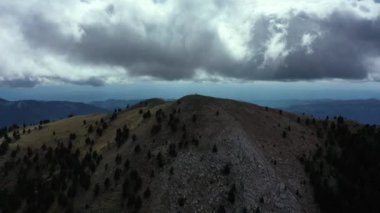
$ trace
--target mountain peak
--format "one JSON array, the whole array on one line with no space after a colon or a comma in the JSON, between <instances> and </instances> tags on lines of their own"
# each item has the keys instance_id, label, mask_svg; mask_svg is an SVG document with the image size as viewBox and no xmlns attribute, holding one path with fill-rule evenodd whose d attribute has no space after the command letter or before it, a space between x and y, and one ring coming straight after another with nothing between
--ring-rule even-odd
<instances>
[{"instance_id":1,"label":"mountain peak","mask_svg":"<svg viewBox=\"0 0 380 213\"><path fill-rule=\"evenodd\" d=\"M116 110L109 114L97 114L77 116L35 126L26 126L25 130L28 134L13 133L14 142L9 144L11 150L19 147L21 155L28 159L12 165L23 167L26 175L18 180L14 178L20 169L16 168L8 171L4 179L5 187L13 193L11 186L33 184L24 194L32 197L21 197L26 200L34 197L59 196L60 200L69 201L70 207L65 201L53 206L54 199L35 200L35 205L61 212L68 208L72 210L135 212L239 212L304 212L315 213L328 208L331 202L321 202L324 198L328 201L337 197L330 191L336 186L325 184L326 180L339 181L342 174L351 181L359 180L356 176L358 172L343 174L335 165L346 165L355 171L359 169L354 162L345 158L355 158L355 150L362 152L366 149L375 160L380 147L375 145L356 148L358 136L349 132L354 128L368 128L359 130L367 136L376 136L374 127L364 126L339 118L332 120L320 120L305 116L299 116L279 110L237 101L190 94L176 101L165 101L157 99L146 100L129 108ZM351 199L353 193L341 193L359 189L363 182L359 181L339 191L339 198ZM26 165L33 157L27 153L43 153L46 157L37 159L38 164ZM377 193L378 190L364 184L362 192ZM366 162L374 169L378 167L376 160ZM358 201L354 200L356 206L365 200L366 196ZM355 142L345 143L341 141L351 139ZM67 193L62 193L62 187L67 187ZM27 203L20 208L26 208L31 204ZM40 173L26 171L35 171L35 165ZM340 144L345 144L345 149L341 149ZM334 163L328 160L327 157L334 159ZM377 142L371 138L368 143ZM372 177L364 174L362 178ZM12 196L0 196L5 199ZM15 213L19 205L13 208Z\"/></svg>"}]
</instances>

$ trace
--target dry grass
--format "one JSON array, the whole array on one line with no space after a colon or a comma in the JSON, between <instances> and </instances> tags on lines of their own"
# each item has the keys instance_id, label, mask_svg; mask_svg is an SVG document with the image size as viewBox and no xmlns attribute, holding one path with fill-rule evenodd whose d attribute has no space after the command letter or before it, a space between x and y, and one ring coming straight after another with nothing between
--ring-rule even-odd
<instances>
[{"instance_id":1,"label":"dry grass","mask_svg":"<svg viewBox=\"0 0 380 213\"><path fill-rule=\"evenodd\" d=\"M94 199L92 189L87 191L80 190L74 202L75 210L85 211L86 203L89 207L89 211L100 212L127 211L126 202L121 196L123 178L129 174L123 170L121 181L114 183L113 176L115 169L123 167L115 165L115 155L120 153L124 162L127 157L131 163L131 169L137 169L143 180L143 185L140 196L148 185L153 195L148 199L143 199L143 206L140 212L214 212L220 204L224 204L227 210L236 212L246 208L251 211L258 207L264 212L319 212L313 200L311 186L300 183L307 178L297 157L314 149L319 140L315 135L313 127L297 123L297 116L285 112L281 114L275 109L267 109L254 105L235 101L198 96L187 96L176 102L165 102L157 99L151 100L146 104L140 104L119 113L114 121L110 121L111 115L101 114L77 116L45 124L39 131L37 126L30 126L31 133L21 135L21 139L11 145L11 150L19 145L23 151L28 147L39 149L43 144L54 147L59 142L68 143L70 133L76 133L74 145L81 150L82 156L89 151L89 146L84 143L87 136L96 142L92 148L104 157L101 163L92 175L91 186L98 182L101 186L100 196ZM167 125L168 120L164 120L160 133L152 137L151 129L155 122L155 112L161 108L169 118L171 111L180 109L181 112L176 114L180 121L177 132L173 133ZM116 130L125 125L130 129L130 135L134 134L138 137L135 143L131 139L118 150L115 143ZM87 129L92 124L96 132L96 125L102 118L108 123L108 127L100 137L96 133L88 134ZM226 199L226 193L234 182L237 188L235 204L230 204ZM170 143L176 144L178 157L170 157L167 150ZM231 173L228 177L221 174L221 170L227 162L232 164ZM159 152L164 156L165 166L158 169L156 158ZM111 189L105 191L103 184L106 176L112 180ZM145 112L150 109L152 117L144 120L139 110ZM187 198L183 207L178 206L178 199L181 195ZM179 150L178 144L186 140L189 148ZM63 210L55 203L51 210L53 212ZM217 153L211 152L214 143L219 148ZM199 145L195 146L192 142L193 138L199 140ZM141 153L134 153L137 145L141 147ZM186 135L183 137L182 125L186 125ZM194 114L198 117L195 123L191 121ZM266 199L264 205L259 201L262 196ZM287 137L282 137L283 130L288 132ZM148 149L151 153L151 159L147 158ZM1 161L1 166L8 157L3 157ZM151 177L152 169L155 173L155 178ZM296 195L297 190L301 193L302 197ZM173 166L174 174L169 173ZM13 181L9 176L6 180ZM291 130L285 130L290 126Z\"/></svg>"}]
</instances>

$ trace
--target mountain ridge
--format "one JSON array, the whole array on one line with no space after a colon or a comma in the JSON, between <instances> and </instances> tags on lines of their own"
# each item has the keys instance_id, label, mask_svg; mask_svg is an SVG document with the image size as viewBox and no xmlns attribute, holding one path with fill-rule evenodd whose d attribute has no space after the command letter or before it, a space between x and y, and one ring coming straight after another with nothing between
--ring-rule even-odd
<instances>
[{"instance_id":1,"label":"mountain ridge","mask_svg":"<svg viewBox=\"0 0 380 213\"><path fill-rule=\"evenodd\" d=\"M175 101L150 100L142 102L129 109L118 111L108 115L102 114L78 116L45 124L25 135L20 134L20 139L9 146L27 151L29 147L42 155L41 147L65 147L69 145L78 148L83 158L86 152L92 155L96 151L97 155L102 155L102 159L93 173L84 172L91 175L89 191L77 185L80 196L71 201L74 209L82 211L102 209L106 211L115 211L139 209L143 212L172 212L180 210L187 212L211 212L223 209L229 211L254 210L269 211L318 212L312 197L312 189L310 185L300 183L307 178L302 166L297 159L302 151L315 149L315 144L299 144L298 140L302 131L311 132L306 129L301 131L295 115L273 109L269 109L248 103L195 95L190 95ZM142 181L136 192L123 188L127 181L134 183L136 176L135 172ZM295 135L284 138L283 133L290 124ZM66 207L53 202L48 208L58 210ZM92 191L97 183L101 189L95 198ZM104 188L106 177L111 184L108 189ZM126 130L129 135L127 140L121 139ZM145 198L144 194L148 190L151 194L149 198ZM72 185L72 179L66 178L67 184ZM104 198L115 197L111 202ZM126 198L121 191L126 190ZM122 163L118 164L117 155ZM116 173L122 177L116 179ZM129 170L125 167L127 160Z\"/></svg>"},{"instance_id":2,"label":"mountain ridge","mask_svg":"<svg viewBox=\"0 0 380 213\"><path fill-rule=\"evenodd\" d=\"M92 101L87 103L93 106L109 110L109 111L113 111L114 109L119 108L125 109L127 106L131 106L143 100L137 99L132 99L128 100L120 99L106 99L108 100L98 101Z\"/></svg>"},{"instance_id":3,"label":"mountain ridge","mask_svg":"<svg viewBox=\"0 0 380 213\"><path fill-rule=\"evenodd\" d=\"M377 186L379 174L376 169L380 161L378 154L380 147L377 142L380 137L380 130L377 126L363 125L339 117L322 120L244 102L196 95L192 95L171 101L155 99L143 101L127 109L116 110L112 113L75 116L61 120L8 130L0 135L0 172L4 181L0 182L0 207L4 212L25 211L38 208L42 212L99 212L237 212L369 212L376 212L378 203L376 199L379 195ZM362 181L367 183L373 181L374 185L363 185ZM366 165L369 169L363 169L361 165Z\"/></svg>"}]
</instances>

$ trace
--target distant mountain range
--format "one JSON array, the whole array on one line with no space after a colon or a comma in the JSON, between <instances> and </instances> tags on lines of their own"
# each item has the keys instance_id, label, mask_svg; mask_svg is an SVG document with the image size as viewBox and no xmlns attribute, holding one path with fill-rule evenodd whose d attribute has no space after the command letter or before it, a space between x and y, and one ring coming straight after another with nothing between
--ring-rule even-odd
<instances>
[{"instance_id":1,"label":"distant mountain range","mask_svg":"<svg viewBox=\"0 0 380 213\"><path fill-rule=\"evenodd\" d=\"M61 119L66 117L70 115L81 115L86 114L106 112L107 110L99 107L88 104L74 102L60 101L39 101L31 100L9 101L0 98L0 127L9 126L15 124L21 125L24 124L32 124L37 123L42 120L52 120Z\"/></svg>"},{"instance_id":2,"label":"distant mountain range","mask_svg":"<svg viewBox=\"0 0 380 213\"><path fill-rule=\"evenodd\" d=\"M41 101L31 100L9 101L0 98L0 127L9 126L15 124L19 125L37 123L42 120L53 120L65 118L69 115L80 115L105 112L110 112L117 108L124 109L128 106L131 106L140 102L138 99L128 100L111 99L103 101L96 101L85 103L62 101ZM255 101L262 106L266 105L277 108L281 108L288 111L300 114L312 115L323 120L326 116L333 117L338 115L366 124L380 124L380 100L371 99L365 100L322 100L314 101L300 100L278 101Z\"/></svg>"},{"instance_id":3,"label":"distant mountain range","mask_svg":"<svg viewBox=\"0 0 380 213\"><path fill-rule=\"evenodd\" d=\"M380 100L374 99L367 99L365 100L332 100L310 101L306 101L303 103L298 103L292 106L284 107L284 109L291 112L300 113L304 113L308 115L312 115L318 118L325 118L326 116L333 117L339 115L349 119L357 121L364 124L380 124Z\"/></svg>"}]
</instances>

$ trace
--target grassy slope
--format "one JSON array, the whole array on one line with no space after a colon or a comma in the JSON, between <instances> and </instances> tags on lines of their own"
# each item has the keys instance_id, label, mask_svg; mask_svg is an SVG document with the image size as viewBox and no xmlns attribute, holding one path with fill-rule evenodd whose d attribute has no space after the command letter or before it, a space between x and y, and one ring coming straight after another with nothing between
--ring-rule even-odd
<instances>
[{"instance_id":1,"label":"grassy slope","mask_svg":"<svg viewBox=\"0 0 380 213\"><path fill-rule=\"evenodd\" d=\"M127 201L121 197L123 178L129 176L129 171L123 171L121 180L115 183L113 177L115 169L123 167L115 165L115 156L121 153L123 164L128 157L132 168L137 170L143 179L143 187L137 194L141 195L148 185L152 192L152 197L143 200L142 212L171 212L183 209L184 213L197 211L206 212L215 211L221 204L228 210L239 211L245 208L252 210L259 208L263 211L319 212L312 198L312 191L303 168L298 159L302 154L312 152L320 142L316 135L315 127L298 123L295 115L272 109L267 109L250 104L227 100L198 96L187 96L176 102L165 102L158 100L152 100L119 113L114 121L109 121L111 115L102 114L78 116L46 124L40 131L32 126L30 134L22 135L20 140L10 145L10 150L15 149L18 144L21 148L20 157L26 152L26 148L38 149L44 144L54 147L59 142L67 143L70 133L76 133L74 146L80 149L82 156L91 148L84 143L87 136L96 141L92 149L103 155L103 159L91 177L91 188L87 192L80 188L74 202L75 209L84 210L87 203L90 210L119 211L126 208ZM154 113L161 108L168 118L171 111L180 109L180 113L176 113L180 121L177 132L173 133L167 125L168 120L164 120L161 132L153 137L150 132L151 127L156 123ZM132 133L138 137L134 143L130 138L121 148L117 148L115 142L115 132L126 123ZM99 122L102 117L109 125L101 136L87 133L88 126ZM229 202L227 194L234 183L236 186L235 203ZM175 142L177 149L177 157L169 157L168 152L168 145ZM6 177L0 186L3 187L11 185L15 178L14 174ZM163 154L165 164L163 168L158 168L156 158L159 152ZM101 186L101 193L96 199L93 195L93 187L96 182ZM231 164L231 174L222 176L220 172L226 164ZM104 189L103 184L106 177L110 178L112 187L108 190ZM145 112L149 109L152 113L152 117L144 120L139 111ZM178 200L181 196L187 198L184 207L179 207ZM62 208L55 202L50 211L58 211ZM0 166L8 159L9 153L0 158ZM188 143L188 148L179 149L179 142ZM217 153L210 152L214 144L219 148ZM137 145L141 147L141 153L134 152ZM198 147L192 143L193 139L200 141ZM198 117L195 123L191 121L194 114ZM186 125L186 136L181 129L183 125ZM147 158L147 151L152 153L152 159ZM175 174L169 174L172 167ZM153 170L156 177L150 177ZM288 133L286 137L282 137L284 132ZM86 119L86 126L82 123ZM104 170L107 163L108 169Z\"/></svg>"}]
</instances>

